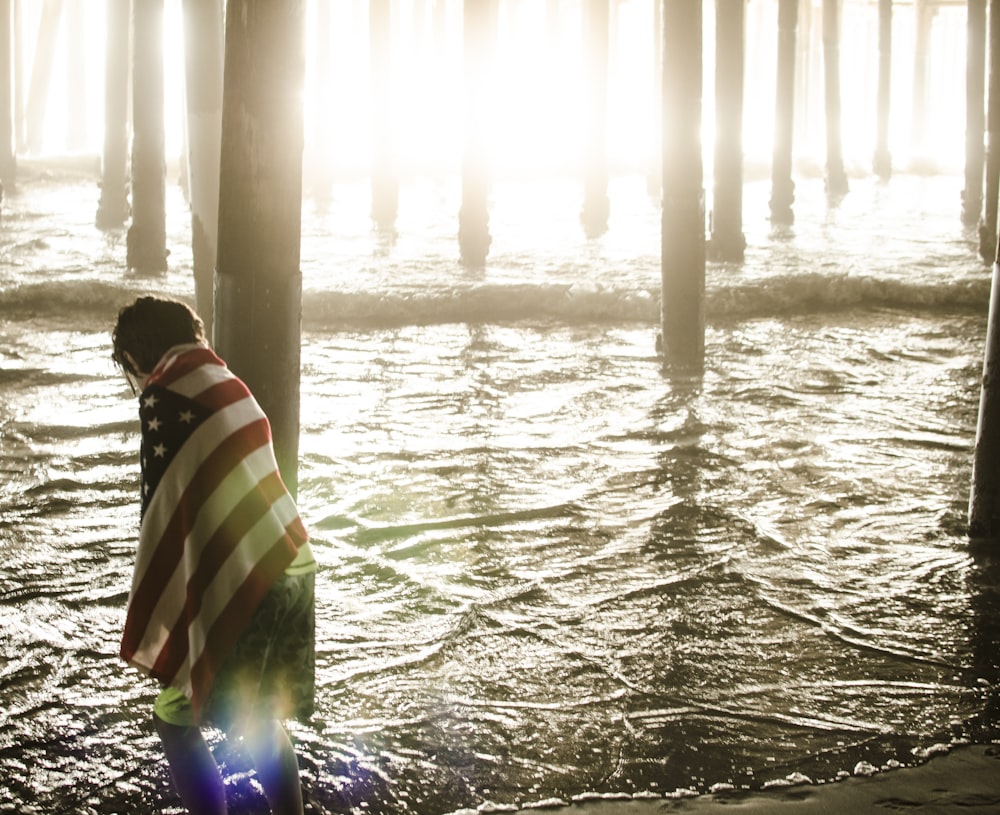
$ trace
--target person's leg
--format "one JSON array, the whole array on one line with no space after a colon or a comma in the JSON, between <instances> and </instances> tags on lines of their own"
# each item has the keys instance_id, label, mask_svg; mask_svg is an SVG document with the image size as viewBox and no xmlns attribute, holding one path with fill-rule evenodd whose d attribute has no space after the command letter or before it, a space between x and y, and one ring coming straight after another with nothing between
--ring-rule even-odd
<instances>
[{"instance_id":1,"label":"person's leg","mask_svg":"<svg viewBox=\"0 0 1000 815\"><path fill-rule=\"evenodd\" d=\"M168 761L175 786L184 804L192 815L226 815L226 802L224 786L218 766L199 728L195 726L169 724L154 713L153 719Z\"/></svg>"},{"instance_id":2,"label":"person's leg","mask_svg":"<svg viewBox=\"0 0 1000 815\"><path fill-rule=\"evenodd\" d=\"M248 727L244 735L244 742L257 771L258 777L274 815L303 815L303 799L298 765L292 744L283 726L277 721L272 719L257 722Z\"/></svg>"}]
</instances>

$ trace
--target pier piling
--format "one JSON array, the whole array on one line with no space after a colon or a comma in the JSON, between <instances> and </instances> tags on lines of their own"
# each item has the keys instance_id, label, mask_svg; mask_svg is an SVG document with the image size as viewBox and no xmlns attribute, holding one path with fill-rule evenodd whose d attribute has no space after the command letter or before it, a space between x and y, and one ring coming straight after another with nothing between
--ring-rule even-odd
<instances>
[{"instance_id":1,"label":"pier piling","mask_svg":"<svg viewBox=\"0 0 1000 815\"><path fill-rule=\"evenodd\" d=\"M133 100L132 185L132 223L127 233L126 260L128 268L143 273L153 273L167 270L164 96L163 34L163 0L145 0L133 6Z\"/></svg>"},{"instance_id":2,"label":"pier piling","mask_svg":"<svg viewBox=\"0 0 1000 815\"><path fill-rule=\"evenodd\" d=\"M196 307L205 324L207 335L212 336L212 323L214 276L217 249L223 80L224 12L222 0L183 0L184 40L187 117L187 182L192 224L192 249Z\"/></svg>"},{"instance_id":3,"label":"pier piling","mask_svg":"<svg viewBox=\"0 0 1000 815\"><path fill-rule=\"evenodd\" d=\"M13 191L16 180L16 165L13 122L12 92L13 66L13 34L11 0L0 0L0 183L6 191Z\"/></svg>"},{"instance_id":4,"label":"pier piling","mask_svg":"<svg viewBox=\"0 0 1000 815\"><path fill-rule=\"evenodd\" d=\"M745 0L716 0L716 126L713 183L713 199L710 238L708 250L713 259L725 261L743 261L746 245L742 221L743 189L743 144L742 139L743 117L745 33Z\"/></svg>"},{"instance_id":5,"label":"pier piling","mask_svg":"<svg viewBox=\"0 0 1000 815\"><path fill-rule=\"evenodd\" d=\"M873 171L881 180L888 180L892 173L892 160L889 148L889 126L891 103L892 30L893 18L893 0L879 0L878 11L878 47L879 53L876 122L876 143L873 159Z\"/></svg>"},{"instance_id":6,"label":"pier piling","mask_svg":"<svg viewBox=\"0 0 1000 815\"><path fill-rule=\"evenodd\" d=\"M663 85L661 253L662 293L661 297L662 343L665 361L683 368L701 368L704 362L705 222L702 157L700 132L702 111L703 74L702 61L703 43L702 0L665 0L663 14Z\"/></svg>"},{"instance_id":7,"label":"pier piling","mask_svg":"<svg viewBox=\"0 0 1000 815\"><path fill-rule=\"evenodd\" d=\"M607 232L610 213L610 200L608 196L608 171L606 151L607 112L608 102L609 38L610 0L586 0L583 4L583 48L588 94L588 109L587 129L584 135L584 197L581 219L587 237L597 237Z\"/></svg>"},{"instance_id":8,"label":"pier piling","mask_svg":"<svg viewBox=\"0 0 1000 815\"><path fill-rule=\"evenodd\" d=\"M985 115L984 111L986 50L986 0L968 0L967 5L966 115L965 186L962 195L962 222L969 226L975 225L981 216L983 201L983 192Z\"/></svg>"},{"instance_id":9,"label":"pier piling","mask_svg":"<svg viewBox=\"0 0 1000 815\"><path fill-rule=\"evenodd\" d=\"M989 55L986 126L985 190L982 220L979 229L979 254L985 262L991 262L995 258L997 243L997 232L998 194L1000 190L1000 0L990 0L989 7L988 49Z\"/></svg>"},{"instance_id":10,"label":"pier piling","mask_svg":"<svg viewBox=\"0 0 1000 815\"><path fill-rule=\"evenodd\" d=\"M97 227L103 229L115 229L124 226L129 216L129 207L127 190L129 125L128 120L128 106L130 31L130 0L106 0L106 31L104 85L104 135L101 174L101 190L95 222Z\"/></svg>"},{"instance_id":11,"label":"pier piling","mask_svg":"<svg viewBox=\"0 0 1000 815\"><path fill-rule=\"evenodd\" d=\"M228 0L225 29L225 57L220 175L219 240L216 281L215 346L233 371L245 381L271 422L275 452L282 477L292 494L296 494L300 401L301 293L300 251L303 138L302 92L304 81L304 0Z\"/></svg>"},{"instance_id":12,"label":"pier piling","mask_svg":"<svg viewBox=\"0 0 1000 815\"><path fill-rule=\"evenodd\" d=\"M848 181L844 167L842 141L841 95L840 70L840 0L823 0L823 42L824 82L826 117L827 156L826 167L826 189L829 196L838 197L848 193Z\"/></svg>"},{"instance_id":13,"label":"pier piling","mask_svg":"<svg viewBox=\"0 0 1000 815\"><path fill-rule=\"evenodd\" d=\"M790 226L794 221L794 182L792 176L793 156L795 80L796 50L799 4L799 0L779 0L778 11L778 40L775 101L775 120L771 174L771 195L769 203L772 223Z\"/></svg>"}]
</instances>

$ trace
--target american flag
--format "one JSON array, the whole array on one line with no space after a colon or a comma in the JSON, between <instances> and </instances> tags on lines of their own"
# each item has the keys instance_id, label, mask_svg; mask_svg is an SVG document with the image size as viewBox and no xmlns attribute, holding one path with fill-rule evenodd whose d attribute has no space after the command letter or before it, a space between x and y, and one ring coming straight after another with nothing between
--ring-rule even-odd
<instances>
[{"instance_id":1,"label":"american flag","mask_svg":"<svg viewBox=\"0 0 1000 815\"><path fill-rule=\"evenodd\" d=\"M213 679L269 588L284 571L308 537L293 500L280 477L273 452L269 422L248 389L207 346L193 344L172 348L152 373L140 397L142 491L140 536L120 655L139 670L186 693L198 714L211 688Z\"/></svg>"}]
</instances>

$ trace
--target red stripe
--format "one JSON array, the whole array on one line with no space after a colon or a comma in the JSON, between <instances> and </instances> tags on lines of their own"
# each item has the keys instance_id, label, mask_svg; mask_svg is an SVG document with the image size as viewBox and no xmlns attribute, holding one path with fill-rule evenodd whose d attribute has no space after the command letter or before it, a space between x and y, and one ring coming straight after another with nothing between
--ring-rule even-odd
<instances>
[{"instance_id":1,"label":"red stripe","mask_svg":"<svg viewBox=\"0 0 1000 815\"><path fill-rule=\"evenodd\" d=\"M199 404L217 411L250 396L250 392L242 381L237 378L229 378L211 386L192 398Z\"/></svg>"},{"instance_id":2,"label":"red stripe","mask_svg":"<svg viewBox=\"0 0 1000 815\"><path fill-rule=\"evenodd\" d=\"M139 585L133 593L123 638L122 653L129 658L138 647L160 596L184 553L184 541L196 518L200 508L234 466L249 452L270 442L269 428L265 418L261 417L229 436L201 463L181 497L156 546L154 554Z\"/></svg>"},{"instance_id":3,"label":"red stripe","mask_svg":"<svg viewBox=\"0 0 1000 815\"><path fill-rule=\"evenodd\" d=\"M200 613L206 589L234 549L247 535L257 521L269 512L273 503L286 493L276 471L265 478L237 504L213 536L206 542L195 570L188 580L184 610L171 632L152 669L152 675L159 677L172 677L177 673L188 653L190 644L188 630Z\"/></svg>"},{"instance_id":4,"label":"red stripe","mask_svg":"<svg viewBox=\"0 0 1000 815\"><path fill-rule=\"evenodd\" d=\"M212 686L215 676L271 587L294 557L295 547L286 533L274 545L251 572L214 623L206 638L206 644L202 654L191 670L192 702L196 718L200 715L200 710Z\"/></svg>"}]
</instances>

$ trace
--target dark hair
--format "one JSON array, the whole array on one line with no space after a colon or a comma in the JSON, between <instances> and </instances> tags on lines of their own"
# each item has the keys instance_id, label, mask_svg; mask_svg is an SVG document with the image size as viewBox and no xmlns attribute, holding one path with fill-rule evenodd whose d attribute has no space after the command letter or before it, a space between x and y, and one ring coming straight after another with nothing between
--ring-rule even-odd
<instances>
[{"instance_id":1,"label":"dark hair","mask_svg":"<svg viewBox=\"0 0 1000 815\"><path fill-rule=\"evenodd\" d=\"M152 296L141 296L134 303L120 309L116 325L112 333L113 360L125 373L135 375L150 373L166 352L171 348L178 345L205 341L203 321L187 304L177 300ZM125 357L126 352L133 358L138 369Z\"/></svg>"}]
</instances>

